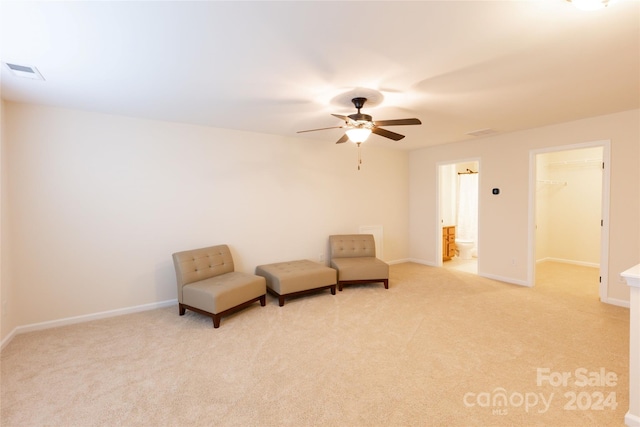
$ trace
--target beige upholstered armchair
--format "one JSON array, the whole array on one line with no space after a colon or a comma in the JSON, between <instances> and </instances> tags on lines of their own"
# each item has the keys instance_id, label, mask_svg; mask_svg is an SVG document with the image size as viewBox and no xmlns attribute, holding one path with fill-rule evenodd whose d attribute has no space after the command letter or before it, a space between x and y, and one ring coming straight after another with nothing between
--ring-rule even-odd
<instances>
[{"instance_id":1,"label":"beige upholstered armchair","mask_svg":"<svg viewBox=\"0 0 640 427\"><path fill-rule=\"evenodd\" d=\"M374 236L370 234L352 234L350 235L333 235L329 237L331 266L338 271L338 290L342 291L343 285L348 284L369 283L382 282L387 290L388 286L389 269L388 264L376 258Z\"/></svg>"},{"instance_id":2,"label":"beige upholstered armchair","mask_svg":"<svg viewBox=\"0 0 640 427\"><path fill-rule=\"evenodd\" d=\"M230 251L227 245L219 245L210 247L174 253L173 258L177 279L179 310L181 316L185 314L186 309L208 316L212 317L214 328L218 328L222 316L246 307L259 300L263 307L266 303L266 282L264 277L234 271L234 262Z\"/></svg>"}]
</instances>

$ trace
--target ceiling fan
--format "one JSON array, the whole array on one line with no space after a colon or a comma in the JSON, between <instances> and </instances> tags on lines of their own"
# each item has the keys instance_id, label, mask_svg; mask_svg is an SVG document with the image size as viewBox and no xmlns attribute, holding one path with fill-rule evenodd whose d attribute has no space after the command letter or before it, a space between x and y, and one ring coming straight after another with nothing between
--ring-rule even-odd
<instances>
[{"instance_id":1,"label":"ceiling fan","mask_svg":"<svg viewBox=\"0 0 640 427\"><path fill-rule=\"evenodd\" d=\"M358 112L347 116L335 114L332 115L344 121L345 125L299 131L296 133L300 133L339 128L346 129L346 133L336 142L337 144L346 142L350 139L358 144L364 141L372 133L397 141L402 139L406 136L383 129L379 126L419 125L422 123L418 118L373 121L372 116L366 114L362 114L360 111L367 99L363 97L356 97L351 100Z\"/></svg>"}]
</instances>

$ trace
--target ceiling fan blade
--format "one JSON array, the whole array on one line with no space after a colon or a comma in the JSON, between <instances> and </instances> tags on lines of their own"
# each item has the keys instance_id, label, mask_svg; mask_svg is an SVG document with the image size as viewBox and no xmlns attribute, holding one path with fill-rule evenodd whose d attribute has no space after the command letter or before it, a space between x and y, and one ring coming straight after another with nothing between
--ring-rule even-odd
<instances>
[{"instance_id":1,"label":"ceiling fan blade","mask_svg":"<svg viewBox=\"0 0 640 427\"><path fill-rule=\"evenodd\" d=\"M374 127L372 130L372 133L391 139L395 141L398 141L404 138L405 136L400 134L383 129L378 127Z\"/></svg>"},{"instance_id":2,"label":"ceiling fan blade","mask_svg":"<svg viewBox=\"0 0 640 427\"><path fill-rule=\"evenodd\" d=\"M331 114L331 115L340 119L346 122L347 122L351 119L347 116L335 114Z\"/></svg>"},{"instance_id":3,"label":"ceiling fan blade","mask_svg":"<svg viewBox=\"0 0 640 427\"><path fill-rule=\"evenodd\" d=\"M349 135L345 134L335 143L338 144L343 143L349 140L348 136Z\"/></svg>"},{"instance_id":4,"label":"ceiling fan blade","mask_svg":"<svg viewBox=\"0 0 640 427\"><path fill-rule=\"evenodd\" d=\"M297 133L301 133L317 131L324 130L342 128L344 128L344 126L332 126L334 127L329 127L314 129L307 130L297 131Z\"/></svg>"},{"instance_id":5,"label":"ceiling fan blade","mask_svg":"<svg viewBox=\"0 0 640 427\"><path fill-rule=\"evenodd\" d=\"M334 114L332 114L333 116L338 118L344 121L346 125L346 127L353 127L357 126L357 122L352 119L351 117L342 115Z\"/></svg>"},{"instance_id":6,"label":"ceiling fan blade","mask_svg":"<svg viewBox=\"0 0 640 427\"><path fill-rule=\"evenodd\" d=\"M408 119L386 120L376 121L373 123L377 126L387 126L408 125L418 125L422 124L420 120L416 118L406 118Z\"/></svg>"}]
</instances>

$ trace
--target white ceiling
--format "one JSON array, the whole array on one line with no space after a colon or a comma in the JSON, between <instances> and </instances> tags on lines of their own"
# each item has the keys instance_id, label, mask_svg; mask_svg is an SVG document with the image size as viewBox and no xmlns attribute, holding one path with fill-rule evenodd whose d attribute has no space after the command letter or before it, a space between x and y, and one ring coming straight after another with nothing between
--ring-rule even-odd
<instances>
[{"instance_id":1,"label":"white ceiling","mask_svg":"<svg viewBox=\"0 0 640 427\"><path fill-rule=\"evenodd\" d=\"M313 139L331 145L343 134L341 129L299 134L298 130L341 125L341 121L329 114L354 114L349 94L370 93L357 88L376 89L384 96L377 105L365 105L362 111L377 120L418 117L424 125L388 128L408 136L399 143L374 135L366 143L408 149L474 138L466 133L487 127L502 133L626 110L640 108L640 1L621 0L601 11L581 12L564 0L513 1L416 1L218 2L154 1L36 2L3 0L0 6L0 56L2 61L37 67L47 81L16 78L3 65L1 81L2 99L100 112Z\"/></svg>"}]
</instances>

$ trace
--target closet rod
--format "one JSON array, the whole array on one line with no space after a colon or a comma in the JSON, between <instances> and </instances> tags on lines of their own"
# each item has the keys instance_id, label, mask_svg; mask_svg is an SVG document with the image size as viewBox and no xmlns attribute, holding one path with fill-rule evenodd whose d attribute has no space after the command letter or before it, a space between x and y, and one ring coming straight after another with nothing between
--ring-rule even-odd
<instances>
[{"instance_id":1,"label":"closet rod","mask_svg":"<svg viewBox=\"0 0 640 427\"><path fill-rule=\"evenodd\" d=\"M475 174L479 173L477 171L475 172L467 168L466 171L467 172L458 172L458 175L463 174Z\"/></svg>"}]
</instances>

